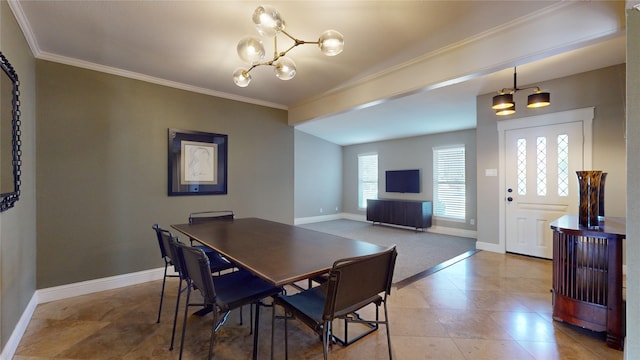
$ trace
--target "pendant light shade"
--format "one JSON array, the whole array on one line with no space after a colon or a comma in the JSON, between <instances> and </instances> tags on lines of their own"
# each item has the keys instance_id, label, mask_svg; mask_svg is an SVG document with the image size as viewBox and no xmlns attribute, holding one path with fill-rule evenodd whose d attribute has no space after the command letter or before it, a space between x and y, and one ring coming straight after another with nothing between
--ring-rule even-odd
<instances>
[{"instance_id":1,"label":"pendant light shade","mask_svg":"<svg viewBox=\"0 0 640 360\"><path fill-rule=\"evenodd\" d=\"M241 68L238 68L233 74L233 80L236 85L240 87L247 87L251 81L251 75L245 70Z\"/></svg>"},{"instance_id":2,"label":"pendant light shade","mask_svg":"<svg viewBox=\"0 0 640 360\"><path fill-rule=\"evenodd\" d=\"M327 56L334 56L339 54L343 51L344 45L344 40L343 36L340 32L333 30L327 30L320 35L319 41L319 45L321 52Z\"/></svg>"},{"instance_id":3,"label":"pendant light shade","mask_svg":"<svg viewBox=\"0 0 640 360\"><path fill-rule=\"evenodd\" d=\"M539 108L544 107L550 105L550 94L551 93L547 92L536 91L535 93L528 96L528 103L527 107L530 108Z\"/></svg>"},{"instance_id":4,"label":"pendant light shade","mask_svg":"<svg viewBox=\"0 0 640 360\"><path fill-rule=\"evenodd\" d=\"M261 5L256 8L252 16L253 21L259 34L265 36L274 36L278 32L285 28L284 21L278 11L273 6L265 5Z\"/></svg>"},{"instance_id":5,"label":"pendant light shade","mask_svg":"<svg viewBox=\"0 0 640 360\"><path fill-rule=\"evenodd\" d=\"M282 80L289 80L295 77L296 73L296 64L291 58L287 57L282 57L273 65L275 66L274 70L277 77Z\"/></svg>"},{"instance_id":6,"label":"pendant light shade","mask_svg":"<svg viewBox=\"0 0 640 360\"><path fill-rule=\"evenodd\" d=\"M263 44L260 39L255 37L247 36L240 40L237 46L237 52L242 61L250 65L253 65L259 63L264 60L265 54L265 49Z\"/></svg>"},{"instance_id":7,"label":"pendant light shade","mask_svg":"<svg viewBox=\"0 0 640 360\"><path fill-rule=\"evenodd\" d=\"M513 99L513 94L507 93L508 94L502 93L504 94L500 94L493 97L493 102L492 109L499 110L511 108L515 106Z\"/></svg>"}]
</instances>

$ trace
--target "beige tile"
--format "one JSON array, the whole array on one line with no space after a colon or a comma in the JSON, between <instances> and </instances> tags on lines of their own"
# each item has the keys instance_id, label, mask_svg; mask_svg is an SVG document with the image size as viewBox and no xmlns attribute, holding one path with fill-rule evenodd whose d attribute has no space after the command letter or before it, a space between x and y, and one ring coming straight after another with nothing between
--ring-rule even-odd
<instances>
[{"instance_id":1,"label":"beige tile","mask_svg":"<svg viewBox=\"0 0 640 360\"><path fill-rule=\"evenodd\" d=\"M394 355L396 359L409 360L425 360L429 359L438 360L464 360L465 358L452 339L447 337L423 337L401 336L392 338L393 346L395 350Z\"/></svg>"},{"instance_id":2,"label":"beige tile","mask_svg":"<svg viewBox=\"0 0 640 360\"><path fill-rule=\"evenodd\" d=\"M601 333L595 333L552 320L550 285L551 262L521 256L481 251L471 257L401 288L393 288L389 303L390 329L394 358L399 360L426 359L588 359L622 360L623 352L608 348ZM13 360L127 359L178 359L182 315L180 311L175 351L168 351L178 283L175 279L169 279L161 323L156 324L161 282L157 281L38 305ZM214 348L216 359L250 359L253 338L249 331L249 310L244 308L244 325L239 325L239 312L235 310L217 334ZM376 360L389 358L385 327L347 347L333 346L330 358L334 360ZM319 336L298 321L289 321L289 359L322 359L322 347ZM204 359L208 351L211 315L200 318L189 315L184 359ZM268 359L271 347L271 308L261 308L259 352L261 359ZM275 325L275 359L284 359L284 329L281 321ZM375 316L374 307L361 310L362 316Z\"/></svg>"},{"instance_id":3,"label":"beige tile","mask_svg":"<svg viewBox=\"0 0 640 360\"><path fill-rule=\"evenodd\" d=\"M601 357L588 349L585 348L576 342L569 339L567 339L561 342L545 342L523 341L519 341L519 344L529 352L535 359L546 360L601 360Z\"/></svg>"},{"instance_id":4,"label":"beige tile","mask_svg":"<svg viewBox=\"0 0 640 360\"><path fill-rule=\"evenodd\" d=\"M406 287L399 291L393 292L389 298L389 307L400 308L429 308L429 304L425 298L424 293L418 289L414 287Z\"/></svg>"},{"instance_id":5,"label":"beige tile","mask_svg":"<svg viewBox=\"0 0 640 360\"><path fill-rule=\"evenodd\" d=\"M537 313L529 312L493 312L490 316L493 320L506 330L514 339L518 340L555 342L557 337L566 337L566 335L555 327L554 324L549 322ZM566 341L571 339L564 338Z\"/></svg>"},{"instance_id":6,"label":"beige tile","mask_svg":"<svg viewBox=\"0 0 640 360\"><path fill-rule=\"evenodd\" d=\"M396 308L390 308L389 311L391 334L395 336L427 336L444 337L448 336L446 329L439 320L439 316L438 312L428 309Z\"/></svg>"},{"instance_id":7,"label":"beige tile","mask_svg":"<svg viewBox=\"0 0 640 360\"><path fill-rule=\"evenodd\" d=\"M516 341L500 340L470 339L454 339L454 341L465 357L465 359L472 360L512 360L516 359L521 360L534 360L536 359L521 346Z\"/></svg>"},{"instance_id":8,"label":"beige tile","mask_svg":"<svg viewBox=\"0 0 640 360\"><path fill-rule=\"evenodd\" d=\"M16 352L16 354L27 356L54 357L58 356L69 348L98 332L110 324L106 322L66 320L32 319L28 327Z\"/></svg>"},{"instance_id":9,"label":"beige tile","mask_svg":"<svg viewBox=\"0 0 640 360\"><path fill-rule=\"evenodd\" d=\"M491 317L492 313L488 311L476 311L472 312L461 310L442 310L438 312L438 320L445 328L450 337L455 338L482 339L514 340L509 333L499 324L494 321Z\"/></svg>"},{"instance_id":10,"label":"beige tile","mask_svg":"<svg viewBox=\"0 0 640 360\"><path fill-rule=\"evenodd\" d=\"M469 301L476 309L481 310L506 311L531 311L517 299L511 296L511 295L500 290L469 290L464 292Z\"/></svg>"}]
</instances>

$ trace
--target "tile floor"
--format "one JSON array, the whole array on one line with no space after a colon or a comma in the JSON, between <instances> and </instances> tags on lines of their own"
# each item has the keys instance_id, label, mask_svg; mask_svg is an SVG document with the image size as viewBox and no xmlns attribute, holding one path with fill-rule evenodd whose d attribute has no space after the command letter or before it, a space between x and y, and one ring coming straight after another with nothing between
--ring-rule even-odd
<instances>
[{"instance_id":1,"label":"tile floor","mask_svg":"<svg viewBox=\"0 0 640 360\"><path fill-rule=\"evenodd\" d=\"M394 288L389 299L389 312L394 358L400 360L423 359L492 359L581 359L623 359L623 353L606 347L603 335L551 320L551 262L522 256L481 252L401 288ZM178 359L179 341L173 351L168 351L177 283L171 279L160 324L156 323L160 281L62 300L39 305L17 350L14 360L62 359ZM245 325L239 325L238 312L234 312L218 333L215 345L216 359L250 359L252 340L246 320L249 311L245 308ZM333 346L330 359L387 359L386 331L382 329L347 347ZM322 359L320 338L294 320L289 328L289 354L291 359ZM206 359L210 317L189 316L184 359ZM270 358L271 308L262 308L259 352L261 360ZM279 321L276 325L275 359L284 359L283 326Z\"/></svg>"}]
</instances>

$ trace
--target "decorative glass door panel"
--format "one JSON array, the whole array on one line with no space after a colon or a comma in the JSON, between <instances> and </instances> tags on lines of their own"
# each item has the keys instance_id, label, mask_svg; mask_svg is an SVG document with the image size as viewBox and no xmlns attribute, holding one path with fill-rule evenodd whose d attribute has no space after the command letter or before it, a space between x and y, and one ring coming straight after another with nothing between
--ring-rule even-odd
<instances>
[{"instance_id":1,"label":"decorative glass door panel","mask_svg":"<svg viewBox=\"0 0 640 360\"><path fill-rule=\"evenodd\" d=\"M550 259L553 255L552 242L552 233L549 228L549 222L563 215L577 211L578 199L578 187L574 172L583 168L583 147L582 122L567 123L509 130L505 132L505 165L506 187L505 191L506 211L505 233L506 237L506 251Z\"/></svg>"}]
</instances>

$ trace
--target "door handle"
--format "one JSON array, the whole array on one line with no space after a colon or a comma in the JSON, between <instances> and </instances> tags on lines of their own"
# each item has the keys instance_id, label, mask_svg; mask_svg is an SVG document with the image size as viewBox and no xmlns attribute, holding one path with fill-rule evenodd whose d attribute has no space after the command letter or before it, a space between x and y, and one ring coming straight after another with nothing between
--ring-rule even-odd
<instances>
[{"instance_id":1,"label":"door handle","mask_svg":"<svg viewBox=\"0 0 640 360\"><path fill-rule=\"evenodd\" d=\"M510 195L507 199L508 202L512 202L513 200L513 199Z\"/></svg>"}]
</instances>

